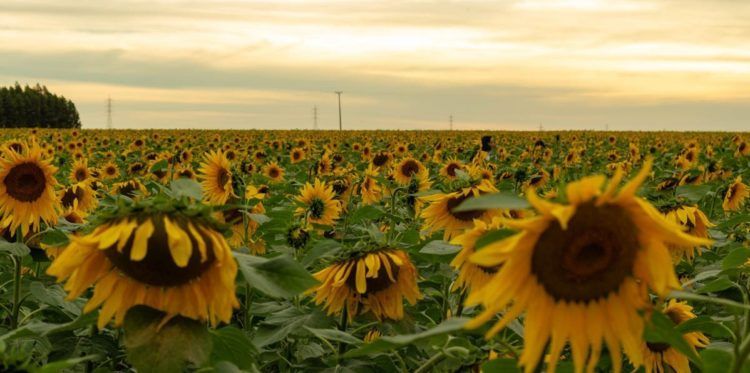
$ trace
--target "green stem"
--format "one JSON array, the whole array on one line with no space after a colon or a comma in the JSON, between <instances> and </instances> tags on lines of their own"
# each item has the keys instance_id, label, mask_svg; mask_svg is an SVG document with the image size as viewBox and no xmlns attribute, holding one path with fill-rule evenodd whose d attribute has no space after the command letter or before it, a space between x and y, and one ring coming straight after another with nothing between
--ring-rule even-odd
<instances>
[{"instance_id":1,"label":"green stem","mask_svg":"<svg viewBox=\"0 0 750 373\"><path fill-rule=\"evenodd\" d=\"M14 255L11 256L14 266L14 278L13 305L12 309L10 329L13 330L18 327L18 320L20 309L21 278L22 264L21 258L19 258Z\"/></svg>"},{"instance_id":2,"label":"green stem","mask_svg":"<svg viewBox=\"0 0 750 373\"><path fill-rule=\"evenodd\" d=\"M445 354L442 350L428 360L417 369L413 372L415 373L419 373L428 372L432 367L433 366L445 358Z\"/></svg>"},{"instance_id":3,"label":"green stem","mask_svg":"<svg viewBox=\"0 0 750 373\"><path fill-rule=\"evenodd\" d=\"M457 305L457 308L455 316L459 317L461 316L464 309L464 303L466 295L466 291L462 289L460 293Z\"/></svg>"}]
</instances>

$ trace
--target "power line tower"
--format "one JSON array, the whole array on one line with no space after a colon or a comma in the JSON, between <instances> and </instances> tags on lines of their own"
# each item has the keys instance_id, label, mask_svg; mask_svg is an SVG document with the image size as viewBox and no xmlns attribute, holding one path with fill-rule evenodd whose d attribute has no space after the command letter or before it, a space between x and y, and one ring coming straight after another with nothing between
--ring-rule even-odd
<instances>
[{"instance_id":1,"label":"power line tower","mask_svg":"<svg viewBox=\"0 0 750 373\"><path fill-rule=\"evenodd\" d=\"M539 131L542 132L544 131L543 125L540 123L539 126Z\"/></svg>"},{"instance_id":2,"label":"power line tower","mask_svg":"<svg viewBox=\"0 0 750 373\"><path fill-rule=\"evenodd\" d=\"M112 129L112 101L111 97L108 97L107 104L107 127L108 129Z\"/></svg>"},{"instance_id":3,"label":"power line tower","mask_svg":"<svg viewBox=\"0 0 750 373\"><path fill-rule=\"evenodd\" d=\"M313 129L316 130L318 129L318 111L317 106L314 106L313 111L313 117L314 121L313 125Z\"/></svg>"},{"instance_id":4,"label":"power line tower","mask_svg":"<svg viewBox=\"0 0 750 373\"><path fill-rule=\"evenodd\" d=\"M338 97L338 101L339 119L339 129L341 132L342 128L342 124L341 97L341 93L342 95L343 91L336 91L333 93L336 93Z\"/></svg>"},{"instance_id":5,"label":"power line tower","mask_svg":"<svg viewBox=\"0 0 750 373\"><path fill-rule=\"evenodd\" d=\"M450 130L453 131L453 115L451 114L449 118L450 126Z\"/></svg>"}]
</instances>

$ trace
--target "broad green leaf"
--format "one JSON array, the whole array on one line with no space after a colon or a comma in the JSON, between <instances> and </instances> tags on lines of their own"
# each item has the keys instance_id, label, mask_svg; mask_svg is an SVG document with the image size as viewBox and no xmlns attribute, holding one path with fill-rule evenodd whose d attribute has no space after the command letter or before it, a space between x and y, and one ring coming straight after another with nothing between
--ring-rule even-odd
<instances>
[{"instance_id":1,"label":"broad green leaf","mask_svg":"<svg viewBox=\"0 0 750 373\"><path fill-rule=\"evenodd\" d=\"M197 321L178 316L173 318L160 327L166 314L143 306L138 306L129 310L125 318L124 326L124 343L126 347L128 360L139 372L150 373L177 373L185 371L188 364L199 366L208 361L211 352L212 338L205 325Z\"/></svg>"},{"instance_id":2,"label":"broad green leaf","mask_svg":"<svg viewBox=\"0 0 750 373\"><path fill-rule=\"evenodd\" d=\"M445 241L441 240L435 240L428 243L418 251L423 254L440 255L453 255L457 253L461 250L461 246L453 245Z\"/></svg>"},{"instance_id":3,"label":"broad green leaf","mask_svg":"<svg viewBox=\"0 0 750 373\"><path fill-rule=\"evenodd\" d=\"M702 332L714 338L727 338L731 337L732 333L728 327L714 320L708 316L699 316L692 319L690 319L676 326L676 329L682 333L694 332L695 331Z\"/></svg>"},{"instance_id":4,"label":"broad green leaf","mask_svg":"<svg viewBox=\"0 0 750 373\"><path fill-rule=\"evenodd\" d=\"M303 266L290 257L285 255L278 256L270 259L246 254L234 253L240 269L248 283L254 288L272 297L284 297L289 298L299 294L309 289L318 283L305 269Z\"/></svg>"},{"instance_id":5,"label":"broad green leaf","mask_svg":"<svg viewBox=\"0 0 750 373\"><path fill-rule=\"evenodd\" d=\"M733 356L731 352L726 350L720 349L707 348L699 353L703 361L703 373L726 373L729 368L729 364L733 361Z\"/></svg>"},{"instance_id":6,"label":"broad green leaf","mask_svg":"<svg viewBox=\"0 0 750 373\"><path fill-rule=\"evenodd\" d=\"M511 236L516 232L512 230L508 229L501 229L497 230L493 230L489 231L483 235L478 238L475 244L474 250L477 251L492 243L499 241Z\"/></svg>"},{"instance_id":7,"label":"broad green leaf","mask_svg":"<svg viewBox=\"0 0 750 373\"><path fill-rule=\"evenodd\" d=\"M324 239L315 242L307 253L300 262L305 266L309 266L318 260L322 258L328 257L336 254L340 250L342 249L342 244L338 241L330 239Z\"/></svg>"},{"instance_id":8,"label":"broad green leaf","mask_svg":"<svg viewBox=\"0 0 750 373\"><path fill-rule=\"evenodd\" d=\"M6 252L18 257L23 257L29 254L30 250L28 246L23 243L19 242L11 242L0 240L0 252Z\"/></svg>"},{"instance_id":9,"label":"broad green leaf","mask_svg":"<svg viewBox=\"0 0 750 373\"><path fill-rule=\"evenodd\" d=\"M33 370L33 373L57 373L63 371L67 371L71 368L88 361L94 360L99 357L95 355L91 355L78 358L74 358L56 361L54 362L48 363L41 367Z\"/></svg>"},{"instance_id":10,"label":"broad green leaf","mask_svg":"<svg viewBox=\"0 0 750 373\"><path fill-rule=\"evenodd\" d=\"M496 209L526 209L530 207L529 203L524 199L513 194L501 192L501 193L488 194L468 199L462 203L457 207L452 210L455 212Z\"/></svg>"},{"instance_id":11,"label":"broad green leaf","mask_svg":"<svg viewBox=\"0 0 750 373\"><path fill-rule=\"evenodd\" d=\"M352 224L356 224L365 221L369 221L376 220L383 216L384 214L383 210L375 206L371 205L366 205L356 210L350 214L349 219Z\"/></svg>"},{"instance_id":12,"label":"broad green leaf","mask_svg":"<svg viewBox=\"0 0 750 373\"><path fill-rule=\"evenodd\" d=\"M200 184L196 181L191 179L185 178L178 178L170 182L170 188L173 194L178 197L187 197L192 198L196 200L202 200L202 189Z\"/></svg>"},{"instance_id":13,"label":"broad green leaf","mask_svg":"<svg viewBox=\"0 0 750 373\"><path fill-rule=\"evenodd\" d=\"M724 290L733 286L733 284L731 280L725 276L722 276L710 282L704 286L697 290L697 293L710 293Z\"/></svg>"},{"instance_id":14,"label":"broad green leaf","mask_svg":"<svg viewBox=\"0 0 750 373\"><path fill-rule=\"evenodd\" d=\"M319 338L331 341L335 341L344 343L348 344L361 345L363 342L357 338L345 332L341 331L337 329L320 329L312 328L305 326L304 328L311 332L314 335Z\"/></svg>"},{"instance_id":15,"label":"broad green leaf","mask_svg":"<svg viewBox=\"0 0 750 373\"><path fill-rule=\"evenodd\" d=\"M644 337L647 342L656 343L666 343L679 351L690 359L694 363L699 366L702 364L700 358L697 354L690 346L684 338L682 333L676 329L674 324L669 317L660 312L652 312L651 322L647 323L644 332Z\"/></svg>"},{"instance_id":16,"label":"broad green leaf","mask_svg":"<svg viewBox=\"0 0 750 373\"><path fill-rule=\"evenodd\" d=\"M248 213L247 216L252 220L261 225L271 221L271 218L263 214L252 213Z\"/></svg>"},{"instance_id":17,"label":"broad green leaf","mask_svg":"<svg viewBox=\"0 0 750 373\"><path fill-rule=\"evenodd\" d=\"M259 353L248 336L241 330L232 326L228 326L220 329L211 331L213 343L210 361L217 363L223 361L227 361L242 369L249 369L253 366L254 360L253 356Z\"/></svg>"},{"instance_id":18,"label":"broad green leaf","mask_svg":"<svg viewBox=\"0 0 750 373\"><path fill-rule=\"evenodd\" d=\"M704 197L711 191L712 185L702 184L700 185L684 185L676 187L676 196L687 199L691 202L696 203Z\"/></svg>"},{"instance_id":19,"label":"broad green leaf","mask_svg":"<svg viewBox=\"0 0 750 373\"><path fill-rule=\"evenodd\" d=\"M736 268L741 266L745 264L750 258L750 248L742 247L738 247L727 254L722 261L722 268L725 269Z\"/></svg>"},{"instance_id":20,"label":"broad green leaf","mask_svg":"<svg viewBox=\"0 0 750 373\"><path fill-rule=\"evenodd\" d=\"M168 162L166 159L162 159L151 166L150 171L152 173L160 171L164 171L168 169Z\"/></svg>"},{"instance_id":21,"label":"broad green leaf","mask_svg":"<svg viewBox=\"0 0 750 373\"><path fill-rule=\"evenodd\" d=\"M67 234L63 231L56 229L49 229L42 234L41 239L41 243L54 247L66 245L69 241Z\"/></svg>"},{"instance_id":22,"label":"broad green leaf","mask_svg":"<svg viewBox=\"0 0 750 373\"><path fill-rule=\"evenodd\" d=\"M453 318L443 322L435 327L415 334L409 334L394 336L385 336L378 339L371 343L366 344L359 348L348 352L343 357L350 358L362 356L393 350L406 345L414 343L420 340L459 331L469 319L466 318Z\"/></svg>"}]
</instances>

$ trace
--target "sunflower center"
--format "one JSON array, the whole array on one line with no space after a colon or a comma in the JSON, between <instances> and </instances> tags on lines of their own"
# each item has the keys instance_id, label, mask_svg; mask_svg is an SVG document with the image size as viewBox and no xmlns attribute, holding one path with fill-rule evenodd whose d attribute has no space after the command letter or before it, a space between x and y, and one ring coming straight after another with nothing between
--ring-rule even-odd
<instances>
[{"instance_id":1,"label":"sunflower center","mask_svg":"<svg viewBox=\"0 0 750 373\"><path fill-rule=\"evenodd\" d=\"M332 186L334 193L338 196L342 194L347 191L348 187L347 183L345 181L341 180L335 180Z\"/></svg>"},{"instance_id":2,"label":"sunflower center","mask_svg":"<svg viewBox=\"0 0 750 373\"><path fill-rule=\"evenodd\" d=\"M77 181L82 181L86 179L87 178L87 174L86 170L82 169L78 169L76 172L75 177Z\"/></svg>"},{"instance_id":3,"label":"sunflower center","mask_svg":"<svg viewBox=\"0 0 750 373\"><path fill-rule=\"evenodd\" d=\"M32 162L25 162L17 165L11 168L3 181L5 185L7 192L13 199L24 202L31 202L35 201L41 197L46 187L46 178L43 170L36 164Z\"/></svg>"},{"instance_id":4,"label":"sunflower center","mask_svg":"<svg viewBox=\"0 0 750 373\"><path fill-rule=\"evenodd\" d=\"M278 177L279 177L279 170L275 168L273 168L269 170L269 177L274 179Z\"/></svg>"},{"instance_id":5,"label":"sunflower center","mask_svg":"<svg viewBox=\"0 0 750 373\"><path fill-rule=\"evenodd\" d=\"M230 179L230 175L227 169L222 168L219 170L218 177L218 184L221 189L224 190L225 186L226 186Z\"/></svg>"},{"instance_id":6,"label":"sunflower center","mask_svg":"<svg viewBox=\"0 0 750 373\"><path fill-rule=\"evenodd\" d=\"M311 216L316 219L320 219L323 215L325 211L325 205L324 201L318 198L316 198L311 201L309 209Z\"/></svg>"},{"instance_id":7,"label":"sunflower center","mask_svg":"<svg viewBox=\"0 0 750 373\"><path fill-rule=\"evenodd\" d=\"M419 166L417 162L413 160L407 160L401 167L401 173L407 177L411 177L415 174L419 172Z\"/></svg>"},{"instance_id":8,"label":"sunflower center","mask_svg":"<svg viewBox=\"0 0 750 373\"><path fill-rule=\"evenodd\" d=\"M447 204L447 209L452 216L457 219L463 221L472 221L482 216L484 212L483 210L471 210L458 212L454 212L453 209L458 206L470 196L466 195L460 195L462 196L454 197L448 199Z\"/></svg>"},{"instance_id":9,"label":"sunflower center","mask_svg":"<svg viewBox=\"0 0 750 373\"><path fill-rule=\"evenodd\" d=\"M147 255L140 261L136 262L130 261L130 253L134 243L135 236L133 233L121 252L118 252L116 243L109 247L104 252L113 265L126 275L138 282L154 286L169 287L183 285L201 276L216 260L214 253L212 240L207 237L196 237L187 231L183 223L174 222L189 235L193 250L187 265L181 268L175 264L169 249L169 245L166 231L162 217L153 218L154 232L147 242ZM202 262L196 239L200 239L206 244L206 260Z\"/></svg>"},{"instance_id":10,"label":"sunflower center","mask_svg":"<svg viewBox=\"0 0 750 373\"><path fill-rule=\"evenodd\" d=\"M627 277L631 275L636 253L639 247L637 227L623 209L614 205L595 206L592 201L578 206L576 212L568 223L568 227L565 231L556 220L552 222L539 238L534 248L531 270L548 293L557 301L588 302L603 298L612 292L616 292Z\"/></svg>"},{"instance_id":11,"label":"sunflower center","mask_svg":"<svg viewBox=\"0 0 750 373\"><path fill-rule=\"evenodd\" d=\"M388 159L388 155L386 154L380 153L374 157L372 161L373 165L374 165L378 167L382 166L387 163Z\"/></svg>"},{"instance_id":12,"label":"sunflower center","mask_svg":"<svg viewBox=\"0 0 750 373\"><path fill-rule=\"evenodd\" d=\"M64 207L67 208L73 207L75 200L80 201L84 196L84 192L82 188L77 188L74 192L73 188L68 188L63 195L61 199L61 202Z\"/></svg>"}]
</instances>

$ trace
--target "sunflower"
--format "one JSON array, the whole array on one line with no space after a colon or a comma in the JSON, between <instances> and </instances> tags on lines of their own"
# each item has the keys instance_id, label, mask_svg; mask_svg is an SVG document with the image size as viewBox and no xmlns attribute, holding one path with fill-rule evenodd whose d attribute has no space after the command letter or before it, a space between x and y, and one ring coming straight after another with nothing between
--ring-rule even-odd
<instances>
[{"instance_id":1,"label":"sunflower","mask_svg":"<svg viewBox=\"0 0 750 373\"><path fill-rule=\"evenodd\" d=\"M79 211L84 213L88 213L98 205L98 199L97 199L94 191L91 186L90 181L83 181L70 186L60 192L60 200L62 207L68 210L70 209Z\"/></svg>"},{"instance_id":2,"label":"sunflower","mask_svg":"<svg viewBox=\"0 0 750 373\"><path fill-rule=\"evenodd\" d=\"M168 318L178 315L199 320L208 320L212 325L230 321L233 309L239 306L235 293L235 281L237 265L223 236L208 221L172 213L157 212L138 216L119 217L106 221L84 236L70 236L71 242L49 268L47 273L58 278L59 282L66 281L65 287L69 301L74 300L94 284L93 295L84 308L84 312L90 312L101 306L97 326L102 329L114 317L115 325L121 325L128 309L137 305L143 305L166 312Z\"/></svg>"},{"instance_id":3,"label":"sunflower","mask_svg":"<svg viewBox=\"0 0 750 373\"><path fill-rule=\"evenodd\" d=\"M337 220L341 212L341 208L340 201L336 200L332 185L330 187L316 178L314 184L306 183L296 198L303 206L296 208L296 214L305 216L308 223L331 226Z\"/></svg>"},{"instance_id":4,"label":"sunflower","mask_svg":"<svg viewBox=\"0 0 750 373\"><path fill-rule=\"evenodd\" d=\"M295 164L304 161L306 155L304 150L301 148L293 148L290 153L290 160L292 164Z\"/></svg>"},{"instance_id":5,"label":"sunflower","mask_svg":"<svg viewBox=\"0 0 750 373\"><path fill-rule=\"evenodd\" d=\"M371 164L376 168L382 168L387 167L390 163L393 157L392 156L389 152L381 152L376 154L372 157Z\"/></svg>"},{"instance_id":6,"label":"sunflower","mask_svg":"<svg viewBox=\"0 0 750 373\"><path fill-rule=\"evenodd\" d=\"M456 159L449 159L445 164L439 171L440 175L444 177L449 180L454 180L457 176L456 170L463 170L464 166L462 162Z\"/></svg>"},{"instance_id":7,"label":"sunflower","mask_svg":"<svg viewBox=\"0 0 750 373\"><path fill-rule=\"evenodd\" d=\"M670 210L665 213L665 217L669 220L681 226L685 232L691 235L702 238L709 238L708 228L715 226L709 220L707 216L696 206L680 206ZM693 259L696 251L694 247L681 247L669 246L676 263L683 257L689 260ZM700 251L697 252L700 256Z\"/></svg>"},{"instance_id":8,"label":"sunflower","mask_svg":"<svg viewBox=\"0 0 750 373\"><path fill-rule=\"evenodd\" d=\"M191 167L187 166L178 166L174 173L173 177L174 179L185 178L193 180L195 180L196 176L194 172Z\"/></svg>"},{"instance_id":9,"label":"sunflower","mask_svg":"<svg viewBox=\"0 0 750 373\"><path fill-rule=\"evenodd\" d=\"M420 216L425 221L422 230L430 234L435 231L444 230L444 240L449 240L466 229L472 227L474 221L477 220L489 221L497 213L492 210L473 210L457 212L453 210L466 200L470 198L485 194L497 192L497 190L488 180L481 180L478 184L464 188L458 191L449 193L441 193L421 198L430 204L421 211Z\"/></svg>"},{"instance_id":10,"label":"sunflower","mask_svg":"<svg viewBox=\"0 0 750 373\"><path fill-rule=\"evenodd\" d=\"M115 194L125 196L132 199L138 197L140 193L140 195L147 195L148 193L147 189L141 182L135 179L123 182L115 183L112 187L112 193Z\"/></svg>"},{"instance_id":11,"label":"sunflower","mask_svg":"<svg viewBox=\"0 0 750 373\"><path fill-rule=\"evenodd\" d=\"M411 157L406 157L394 168L393 176L397 183L401 185L407 185L415 178L425 179L428 175L428 172L425 166L419 161Z\"/></svg>"},{"instance_id":12,"label":"sunflower","mask_svg":"<svg viewBox=\"0 0 750 373\"><path fill-rule=\"evenodd\" d=\"M110 161L103 166L101 176L102 174L102 178L106 180L115 179L119 176L120 172L118 167L117 166L117 165Z\"/></svg>"},{"instance_id":13,"label":"sunflower","mask_svg":"<svg viewBox=\"0 0 750 373\"><path fill-rule=\"evenodd\" d=\"M451 244L461 246L461 250L451 262L450 265L459 272L453 286L453 290L462 289L469 291L476 290L485 285L498 270L500 266L485 267L470 262L468 258L474 254L477 242L480 238L491 231L499 229L501 225L500 220L496 218L489 223L479 220L474 221L474 226L451 240Z\"/></svg>"},{"instance_id":14,"label":"sunflower","mask_svg":"<svg viewBox=\"0 0 750 373\"><path fill-rule=\"evenodd\" d=\"M253 255L263 255L266 251L265 243L259 239L253 239L253 235L259 227L258 223L245 214L244 210L237 208L230 208L216 213L217 220L222 223L230 225L232 233L228 240L231 247L236 248L244 246L248 247ZM264 214L266 211L262 203L258 202L248 213L257 214Z\"/></svg>"},{"instance_id":15,"label":"sunflower","mask_svg":"<svg viewBox=\"0 0 750 373\"><path fill-rule=\"evenodd\" d=\"M71 182L76 183L82 182L92 177L91 173L88 167L88 161L84 158L74 162L72 170L71 169L70 180Z\"/></svg>"},{"instance_id":16,"label":"sunflower","mask_svg":"<svg viewBox=\"0 0 750 373\"><path fill-rule=\"evenodd\" d=\"M644 364L646 373L662 373L672 371L679 373L687 372L691 372L689 361L687 357L668 344L662 343L643 343L642 350L644 358ZM673 299L665 305L663 313L670 318L676 326L688 320L695 318L696 316L692 311L692 307L685 302L679 302ZM682 335L689 346L693 349L706 347L709 343L709 339L701 332L689 332Z\"/></svg>"},{"instance_id":17,"label":"sunflower","mask_svg":"<svg viewBox=\"0 0 750 373\"><path fill-rule=\"evenodd\" d=\"M338 261L330 265L313 276L321 283L308 291L315 292L315 304L323 304L329 315L340 314L346 306L346 315L350 321L359 314L371 313L379 320L386 319L399 320L403 318L403 297L413 306L421 296L417 283L417 271L406 253L400 250L388 249L381 249L360 256Z\"/></svg>"},{"instance_id":18,"label":"sunflower","mask_svg":"<svg viewBox=\"0 0 750 373\"><path fill-rule=\"evenodd\" d=\"M39 230L42 221L49 225L57 222L60 206L55 190L57 183L54 175L58 168L51 165L49 161L43 158L42 150L35 142L26 147L20 153L7 148L3 152L4 156L0 156L0 228L9 228L13 237L20 226L22 235L26 236L30 229L34 231Z\"/></svg>"},{"instance_id":19,"label":"sunflower","mask_svg":"<svg viewBox=\"0 0 750 373\"><path fill-rule=\"evenodd\" d=\"M382 198L383 194L382 192L382 188L378 185L377 180L378 172L374 169L372 164L370 164L365 172L365 174L362 182L360 185L362 200L362 205L370 205L379 202Z\"/></svg>"},{"instance_id":20,"label":"sunflower","mask_svg":"<svg viewBox=\"0 0 750 373\"><path fill-rule=\"evenodd\" d=\"M217 205L225 204L229 198L233 195L232 174L229 161L221 150L208 152L205 157L205 161L201 165L199 172L205 200L209 203Z\"/></svg>"},{"instance_id":21,"label":"sunflower","mask_svg":"<svg viewBox=\"0 0 750 373\"><path fill-rule=\"evenodd\" d=\"M610 353L615 373L621 371L621 347L636 366L643 364L644 358L640 346L644 325L641 313L650 304L648 288L660 296L679 286L666 245L693 246L709 244L709 240L694 237L682 232L679 226L667 220L648 202L636 196L635 192L649 174L652 165L649 159L637 176L618 191L623 172L618 170L603 191L605 176L593 176L568 184L566 190L568 205L543 200L531 189L527 192L529 202L539 212L538 216L521 220L501 220L505 226L521 230L516 234L487 246L470 257L472 263L487 267L502 266L485 286L471 293L466 301L468 305L482 304L485 309L474 319L467 323L467 328L477 328L491 319L500 311L504 311L502 318L487 332L486 337L493 337L505 326L525 311L525 345L519 361L527 373L534 370L546 345L550 346L549 368L554 369L564 346L569 342L575 367L593 369L598 362L604 340Z\"/></svg>"},{"instance_id":22,"label":"sunflower","mask_svg":"<svg viewBox=\"0 0 750 373\"><path fill-rule=\"evenodd\" d=\"M744 203L748 196L750 196L750 188L742 182L742 177L738 176L735 180L729 187L725 195L722 206L725 211L735 211L739 210Z\"/></svg>"},{"instance_id":23,"label":"sunflower","mask_svg":"<svg viewBox=\"0 0 750 373\"><path fill-rule=\"evenodd\" d=\"M263 167L263 174L270 179L271 182L274 183L280 182L284 180L284 170L279 166L277 162L270 162Z\"/></svg>"}]
</instances>

